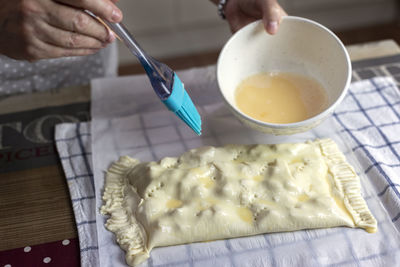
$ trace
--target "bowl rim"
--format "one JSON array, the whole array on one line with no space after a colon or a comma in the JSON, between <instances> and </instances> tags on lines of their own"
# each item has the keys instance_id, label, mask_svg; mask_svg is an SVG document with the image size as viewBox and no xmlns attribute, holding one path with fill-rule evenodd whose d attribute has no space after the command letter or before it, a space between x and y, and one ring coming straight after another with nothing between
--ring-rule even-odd
<instances>
[{"instance_id":1,"label":"bowl rim","mask_svg":"<svg viewBox=\"0 0 400 267\"><path fill-rule=\"evenodd\" d=\"M222 59L221 59L228 46L233 42L234 42L238 35L245 30L256 27L258 24L262 23L262 20L258 20L250 23L232 35L223 47L220 53L218 58L217 63L216 73L219 92L221 93L223 99L228 106L236 113L247 120L259 126L277 129L298 128L315 122L323 119L333 112L336 107L343 99L347 93L349 89L350 84L352 75L352 67L350 58L348 53L344 45L338 37L329 29L323 25L319 23L309 19L301 17L295 16L284 16L282 19L284 20L305 22L322 29L334 38L334 39L341 49L345 57L345 60L347 64L347 75L346 82L343 89L336 101L334 102L321 112L305 120L300 121L291 123L270 123L261 121L253 118L247 115L242 112L235 106L230 104L226 98L221 88L220 83L219 67Z\"/></svg>"}]
</instances>

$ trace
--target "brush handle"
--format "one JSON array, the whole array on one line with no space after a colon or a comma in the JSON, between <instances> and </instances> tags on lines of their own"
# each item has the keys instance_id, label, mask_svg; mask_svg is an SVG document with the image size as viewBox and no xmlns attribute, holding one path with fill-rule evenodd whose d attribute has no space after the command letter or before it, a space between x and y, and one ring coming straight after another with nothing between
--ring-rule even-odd
<instances>
[{"instance_id":1,"label":"brush handle","mask_svg":"<svg viewBox=\"0 0 400 267\"><path fill-rule=\"evenodd\" d=\"M147 55L129 32L125 26L121 23L112 23L105 21L104 22L120 39L127 47L139 60L142 64L145 69L148 68L152 69L154 68L152 63L148 55Z\"/></svg>"},{"instance_id":2,"label":"brush handle","mask_svg":"<svg viewBox=\"0 0 400 267\"><path fill-rule=\"evenodd\" d=\"M154 90L159 97L163 100L167 99L171 95L172 91L173 81L174 77L174 73L169 67L162 63L155 60L151 57L145 53L145 52L136 41L134 37L130 33L128 29L121 23L112 23L95 16L92 12L85 10L88 14L95 18L104 24L118 36L119 38L127 47L138 59L142 65L146 72L149 78Z\"/></svg>"}]
</instances>

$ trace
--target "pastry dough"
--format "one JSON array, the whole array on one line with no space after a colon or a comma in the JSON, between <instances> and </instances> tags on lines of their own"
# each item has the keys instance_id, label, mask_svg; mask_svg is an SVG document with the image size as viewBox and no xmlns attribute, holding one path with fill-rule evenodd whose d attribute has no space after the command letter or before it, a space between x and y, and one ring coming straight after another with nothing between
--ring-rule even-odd
<instances>
[{"instance_id":1,"label":"pastry dough","mask_svg":"<svg viewBox=\"0 0 400 267\"><path fill-rule=\"evenodd\" d=\"M104 204L100 212L112 216L107 220L106 227L116 235L117 241L126 252L126 263L134 266L144 261L153 247L253 235L270 232L291 231L303 229L344 226L365 228L368 232L376 232L377 223L361 195L359 178L333 141L329 139L323 139L310 142L293 144L263 145L230 145L223 147L204 147L188 151L178 158L168 157L158 162L141 162L126 156L113 164L107 173L105 189L103 197Z\"/></svg>"}]
</instances>

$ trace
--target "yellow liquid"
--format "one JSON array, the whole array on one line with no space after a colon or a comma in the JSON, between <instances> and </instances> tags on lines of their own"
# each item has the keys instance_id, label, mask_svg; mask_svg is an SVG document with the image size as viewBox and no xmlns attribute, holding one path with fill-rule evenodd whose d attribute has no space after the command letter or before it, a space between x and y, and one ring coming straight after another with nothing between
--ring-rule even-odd
<instances>
[{"instance_id":1,"label":"yellow liquid","mask_svg":"<svg viewBox=\"0 0 400 267\"><path fill-rule=\"evenodd\" d=\"M251 178L253 179L253 180L257 182L261 182L264 178L262 175L258 175Z\"/></svg>"},{"instance_id":2,"label":"yellow liquid","mask_svg":"<svg viewBox=\"0 0 400 267\"><path fill-rule=\"evenodd\" d=\"M309 200L309 196L306 195L306 194L302 194L297 197L297 198L299 202L304 202Z\"/></svg>"},{"instance_id":3,"label":"yellow liquid","mask_svg":"<svg viewBox=\"0 0 400 267\"><path fill-rule=\"evenodd\" d=\"M253 220L253 216L252 212L248 209L244 207L238 207L237 209L237 213L242 220L248 223L251 223Z\"/></svg>"},{"instance_id":4,"label":"yellow liquid","mask_svg":"<svg viewBox=\"0 0 400 267\"><path fill-rule=\"evenodd\" d=\"M183 204L182 201L175 199L172 199L168 200L166 204L167 208L172 209L180 208L182 205Z\"/></svg>"},{"instance_id":5,"label":"yellow liquid","mask_svg":"<svg viewBox=\"0 0 400 267\"><path fill-rule=\"evenodd\" d=\"M199 180L203 185L206 188L210 188L214 185L214 181L209 177L200 177Z\"/></svg>"},{"instance_id":6,"label":"yellow liquid","mask_svg":"<svg viewBox=\"0 0 400 267\"><path fill-rule=\"evenodd\" d=\"M245 114L255 119L266 122L273 123L291 123L301 121L309 118L319 113L324 110L328 102L326 92L319 82L311 78L293 73L268 72L266 73L260 73L249 77L243 80L236 89L235 99L237 107Z\"/></svg>"}]
</instances>

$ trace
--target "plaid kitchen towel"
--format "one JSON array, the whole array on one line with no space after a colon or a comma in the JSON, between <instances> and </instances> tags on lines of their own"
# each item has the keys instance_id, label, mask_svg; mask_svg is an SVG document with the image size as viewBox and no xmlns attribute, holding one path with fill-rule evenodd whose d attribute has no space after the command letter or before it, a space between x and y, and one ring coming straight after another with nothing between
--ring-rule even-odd
<instances>
[{"instance_id":1,"label":"plaid kitchen towel","mask_svg":"<svg viewBox=\"0 0 400 267\"><path fill-rule=\"evenodd\" d=\"M81 266L99 266L98 255L97 231L95 221L95 204L94 185L92 167L90 129L90 123L64 123L56 126L55 140L60 160L61 160L69 190L76 223L79 240L81 259Z\"/></svg>"},{"instance_id":2,"label":"plaid kitchen towel","mask_svg":"<svg viewBox=\"0 0 400 267\"><path fill-rule=\"evenodd\" d=\"M367 177L367 181L363 181L363 187L370 183L373 189L363 193L367 203L378 221L378 234L367 234L363 230L343 228L322 229L270 234L211 242L161 248L153 250L151 257L143 266L208 266L212 264L218 266L329 266L334 265L345 266L400 266L400 240L399 236L400 222L400 178L397 174L400 170L400 98L399 89L391 78L378 77L373 79L353 83L348 94L330 119L338 125L343 140L352 151L359 164L357 169L362 177ZM82 266L112 266L103 262L99 263L98 245L96 227L95 189L93 180L90 123L78 123L76 124L62 124L57 126L55 139L69 188L79 234ZM167 148L170 142L166 136L178 133L176 143L183 143L183 149L196 145L196 140L186 139L186 135L177 128L168 132L159 122L151 123L143 123L143 119L151 114L142 114L139 119L131 120L141 122L134 132L143 134L140 140L144 148L148 147L150 152L157 157L157 151L152 145L151 139L160 136L159 143L165 138L166 144L158 144ZM200 107L203 114L221 103ZM222 114L213 114L213 116L224 116L223 119L235 120L229 112ZM124 259L111 260L113 266L124 266ZM218 144L210 135L210 145ZM158 135L158 131L162 129L164 134ZM109 253L108 258L113 259L113 254Z\"/></svg>"},{"instance_id":3,"label":"plaid kitchen towel","mask_svg":"<svg viewBox=\"0 0 400 267\"><path fill-rule=\"evenodd\" d=\"M363 167L363 171L371 181L377 191L377 195L384 205L397 229L400 229L400 176L398 175L400 171L400 92L394 81L390 78L377 77L373 79L363 81L352 84L348 94L337 110L333 115L340 126L345 137Z\"/></svg>"}]
</instances>

